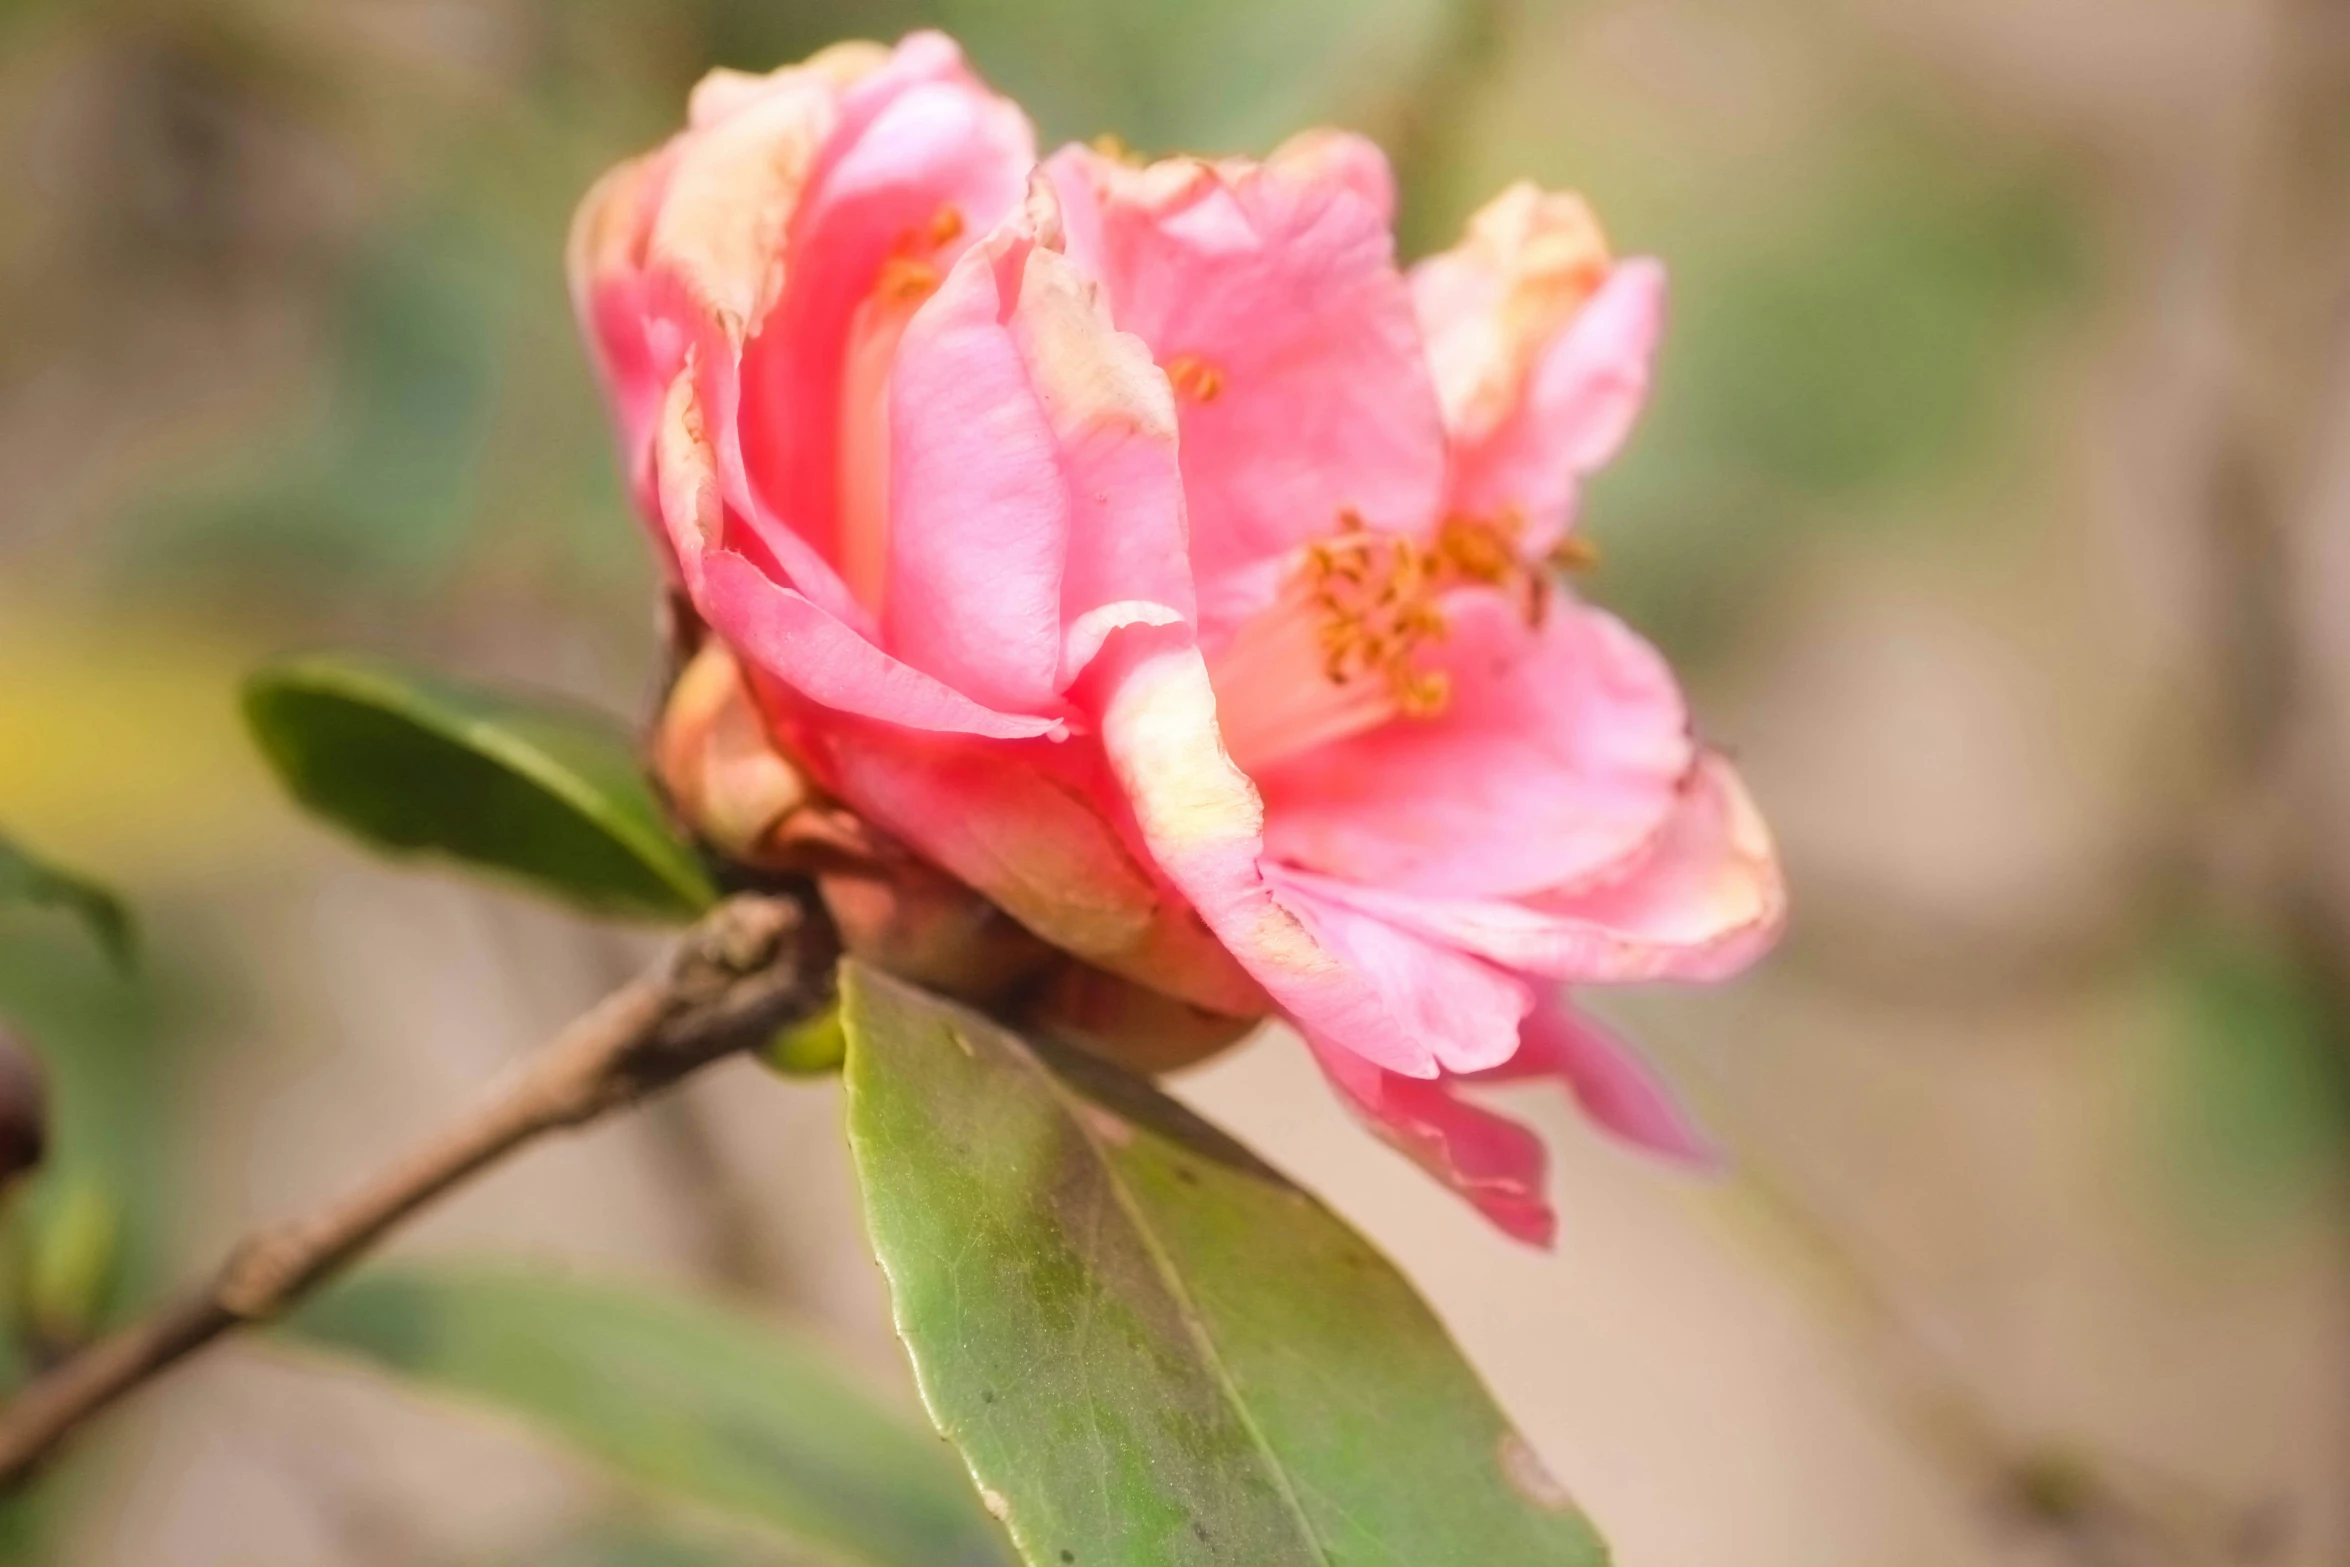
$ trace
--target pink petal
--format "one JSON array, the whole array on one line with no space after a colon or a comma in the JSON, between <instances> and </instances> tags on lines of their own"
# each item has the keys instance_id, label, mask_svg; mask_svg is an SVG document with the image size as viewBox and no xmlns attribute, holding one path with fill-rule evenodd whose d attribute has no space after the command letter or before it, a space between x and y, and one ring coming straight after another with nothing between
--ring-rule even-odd
<instances>
[{"instance_id":1,"label":"pink petal","mask_svg":"<svg viewBox=\"0 0 2350 1567\"><path fill-rule=\"evenodd\" d=\"M1515 513L1531 525L1525 543L1544 550L1570 522L1578 480L1610 459L1626 434L1644 396L1662 309L1663 274L1653 261L1612 264L1600 226L1581 198L1519 182L1472 216L1462 243L1415 266L1410 280L1441 399L1454 461L1451 506L1465 514L1489 517Z\"/></svg>"},{"instance_id":2,"label":"pink petal","mask_svg":"<svg viewBox=\"0 0 2350 1567\"><path fill-rule=\"evenodd\" d=\"M1062 719L997 711L897 659L801 593L778 582L740 554L729 550L707 555L698 603L703 616L746 662L828 707L924 730L955 732L1005 739L1066 732Z\"/></svg>"},{"instance_id":3,"label":"pink petal","mask_svg":"<svg viewBox=\"0 0 2350 1567\"><path fill-rule=\"evenodd\" d=\"M1192 604L1173 408L1168 388L1140 341L1112 328L1094 290L1054 248L1059 228L1049 188L1039 182L1030 206L966 255L906 330L892 379L890 556L885 623L891 645L959 688L1002 707L1042 707L1079 674L1113 624L1187 620Z\"/></svg>"},{"instance_id":4,"label":"pink petal","mask_svg":"<svg viewBox=\"0 0 2350 1567\"><path fill-rule=\"evenodd\" d=\"M1375 528L1424 531L1438 514L1444 478L1443 436L1406 285L1395 268L1385 212L1364 194L1363 151L1340 158L1323 148L1264 165L1177 159L1135 171L1080 147L1063 149L1046 166L1070 213L1071 255L1102 280L1118 325L1141 336L1176 383L1195 569L1203 585L1267 560L1334 528L1350 509Z\"/></svg>"},{"instance_id":5,"label":"pink petal","mask_svg":"<svg viewBox=\"0 0 2350 1567\"><path fill-rule=\"evenodd\" d=\"M1365 1125L1466 1199L1508 1236L1534 1246L1549 1247L1555 1237L1556 1221L1545 1194L1546 1153L1540 1140L1522 1124L1456 1098L1448 1081L1405 1077L1382 1069L1307 1030L1306 1039L1325 1074Z\"/></svg>"},{"instance_id":6,"label":"pink petal","mask_svg":"<svg viewBox=\"0 0 2350 1567\"><path fill-rule=\"evenodd\" d=\"M1519 1052L1501 1067L1478 1075L1479 1081L1508 1082L1547 1076L1561 1079L1593 1122L1620 1139L1677 1162L1713 1169L1721 1164L1718 1151L1673 1095L1668 1085L1628 1044L1571 1004L1561 992L1540 1001L1523 1025Z\"/></svg>"},{"instance_id":7,"label":"pink petal","mask_svg":"<svg viewBox=\"0 0 2350 1567\"><path fill-rule=\"evenodd\" d=\"M1267 163L1314 182L1327 182L1345 186L1372 208L1383 227L1393 228L1397 202L1395 179L1383 150L1363 136L1323 126L1297 133L1276 148Z\"/></svg>"},{"instance_id":8,"label":"pink petal","mask_svg":"<svg viewBox=\"0 0 2350 1567\"><path fill-rule=\"evenodd\" d=\"M1455 482L1454 506L1475 515L1496 515L1513 508L1530 520L1530 543L1541 547L1570 523L1582 479L1608 463L1624 443L1646 400L1664 310L1665 280L1660 265L1639 257L1621 264L1535 364L1522 402L1488 440L1461 454Z\"/></svg>"},{"instance_id":9,"label":"pink petal","mask_svg":"<svg viewBox=\"0 0 2350 1567\"><path fill-rule=\"evenodd\" d=\"M1519 899L1431 897L1344 879L1287 871L1283 877L1328 902L1339 903L1516 972L1576 982L1706 981L1729 977L1753 961L1775 940L1785 917L1784 891L1768 831L1728 764L1710 752L1693 768L1663 829L1619 880L1600 887Z\"/></svg>"},{"instance_id":10,"label":"pink petal","mask_svg":"<svg viewBox=\"0 0 2350 1567\"><path fill-rule=\"evenodd\" d=\"M683 352L682 335L662 329L650 316L642 264L644 250L673 156L665 151L622 163L600 179L583 201L572 222L567 248L567 268L574 307L613 415L625 473L642 508L651 515L650 474L652 431Z\"/></svg>"},{"instance_id":11,"label":"pink petal","mask_svg":"<svg viewBox=\"0 0 2350 1567\"><path fill-rule=\"evenodd\" d=\"M759 75L722 67L709 70L688 95L688 125L699 130L752 107L773 94L797 90L811 76L836 91L844 91L887 71L904 71L910 62L944 42L951 53L954 47L936 34L910 36L896 51L869 41L848 41L825 48L806 60Z\"/></svg>"},{"instance_id":12,"label":"pink petal","mask_svg":"<svg viewBox=\"0 0 2350 1567\"><path fill-rule=\"evenodd\" d=\"M1639 852L1662 825L1692 758L1685 710L1669 669L1652 649L1611 616L1560 598L1535 629L1498 593L1457 594L1447 605L1451 633L1426 658L1451 680L1448 705L1432 718L1405 718L1278 763L1257 780L1266 800L1268 852L1282 862L1370 886L1432 896L1506 897L1591 879Z\"/></svg>"},{"instance_id":13,"label":"pink petal","mask_svg":"<svg viewBox=\"0 0 2350 1567\"><path fill-rule=\"evenodd\" d=\"M724 439L722 431L731 427L736 389L721 335L707 328L690 348L664 402L652 441L651 507L671 548L680 580L700 605L705 557L720 550L733 551L752 562L780 585L790 584L828 616L871 640L875 624L803 537L755 508L746 512L739 463L728 468L728 453L739 453L738 444Z\"/></svg>"},{"instance_id":14,"label":"pink petal","mask_svg":"<svg viewBox=\"0 0 2350 1567\"><path fill-rule=\"evenodd\" d=\"M1014 311L1032 241L1021 240L1016 254L999 260L994 242L968 252L906 330L890 380L889 534L884 625L887 642L917 666L992 706L1034 709L1057 694L1061 644L1062 565L1070 529L1070 496L1053 427L1031 382L1030 369L1005 318Z\"/></svg>"},{"instance_id":15,"label":"pink petal","mask_svg":"<svg viewBox=\"0 0 2350 1567\"><path fill-rule=\"evenodd\" d=\"M793 750L810 761L831 791L1052 945L1198 1006L1224 1014L1256 1016L1268 1009L1267 999L1174 889L1164 886L1126 846L1113 820L1120 809L1114 786L1091 748L1076 745L979 743L882 725L847 723L827 714L796 732Z\"/></svg>"},{"instance_id":16,"label":"pink petal","mask_svg":"<svg viewBox=\"0 0 2350 1567\"><path fill-rule=\"evenodd\" d=\"M810 539L819 555L838 568L847 542L841 537L844 363L859 305L873 292L884 260L911 235L922 235L950 209L962 228L927 259L943 272L962 249L1016 208L1034 157L1032 133L1017 108L970 80L954 57L913 62L923 68L884 72L859 90L844 108L842 127L812 174L808 195L788 234L789 264L774 311L743 352L740 430L746 483L761 504Z\"/></svg>"},{"instance_id":17,"label":"pink petal","mask_svg":"<svg viewBox=\"0 0 2350 1567\"><path fill-rule=\"evenodd\" d=\"M1261 873L1262 812L1255 788L1222 752L1215 723L1215 700L1203 659L1177 629L1131 628L1115 636L1100 660L1102 740L1146 846L1176 887L1189 898L1207 925L1282 1009L1371 1062L1417 1077L1437 1072L1435 1051L1394 1010L1372 979L1325 945L1275 894Z\"/></svg>"},{"instance_id":18,"label":"pink petal","mask_svg":"<svg viewBox=\"0 0 2350 1567\"><path fill-rule=\"evenodd\" d=\"M1416 312L1424 333L1449 435L1457 447L1474 447L1490 437L1521 399L1533 363L1605 279L1611 264L1606 238L1588 204L1572 193L1545 192L1522 180L1508 187L1470 217L1462 242L1415 265L1410 280Z\"/></svg>"},{"instance_id":19,"label":"pink petal","mask_svg":"<svg viewBox=\"0 0 2350 1567\"><path fill-rule=\"evenodd\" d=\"M1604 886L1550 893L1533 900L1544 911L1610 934L1652 977L1694 981L1722 980L1742 971L1776 941L1786 918L1786 892L1773 838L1760 812L1727 759L1711 751L1701 756L1664 831L1636 870Z\"/></svg>"},{"instance_id":20,"label":"pink petal","mask_svg":"<svg viewBox=\"0 0 2350 1567\"><path fill-rule=\"evenodd\" d=\"M1263 875L1280 900L1330 952L1365 976L1411 1036L1424 1041L1444 1073L1468 1073L1493 1067L1509 1060L1519 1046L1520 1025L1533 1003L1532 991L1521 981L1458 949L1434 942L1341 901L1319 896L1318 882L1267 865ZM1331 1043L1344 1047L1345 1038L1333 1035Z\"/></svg>"}]
</instances>

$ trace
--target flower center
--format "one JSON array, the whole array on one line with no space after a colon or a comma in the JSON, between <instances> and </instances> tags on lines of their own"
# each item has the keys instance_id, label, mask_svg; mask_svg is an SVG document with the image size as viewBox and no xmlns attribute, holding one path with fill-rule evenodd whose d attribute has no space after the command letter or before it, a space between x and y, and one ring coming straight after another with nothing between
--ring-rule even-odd
<instances>
[{"instance_id":1,"label":"flower center","mask_svg":"<svg viewBox=\"0 0 2350 1567\"><path fill-rule=\"evenodd\" d=\"M881 614L888 559L888 378L900 340L913 315L937 288L943 277L940 253L962 235L965 222L956 206L942 205L926 223L900 232L877 270L872 288L852 318L843 362L839 432L840 570L854 597L876 616Z\"/></svg>"},{"instance_id":2,"label":"flower center","mask_svg":"<svg viewBox=\"0 0 2350 1567\"><path fill-rule=\"evenodd\" d=\"M1426 720L1443 712L1450 698L1449 677L1420 661L1421 650L1447 633L1442 599L1455 591L1484 587L1516 598L1530 625L1539 623L1547 606L1549 574L1518 552L1524 521L1510 511L1491 518L1447 517L1428 541L1368 528L1352 510L1341 513L1339 533L1306 546L1272 605L1245 621L1210 663L1226 747L1237 766L1252 774L1303 751L1369 730L1397 717Z\"/></svg>"}]
</instances>

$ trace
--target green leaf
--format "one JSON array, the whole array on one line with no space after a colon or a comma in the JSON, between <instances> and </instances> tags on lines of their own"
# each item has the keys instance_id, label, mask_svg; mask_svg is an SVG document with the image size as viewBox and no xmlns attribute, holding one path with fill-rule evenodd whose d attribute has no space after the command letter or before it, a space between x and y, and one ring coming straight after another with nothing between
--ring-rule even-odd
<instances>
[{"instance_id":1,"label":"green leaf","mask_svg":"<svg viewBox=\"0 0 2350 1567\"><path fill-rule=\"evenodd\" d=\"M127 968L133 957L135 942L133 922L121 898L95 882L39 858L23 846L0 833L0 910L12 905L35 905L59 909L77 918L113 962Z\"/></svg>"},{"instance_id":2,"label":"green leaf","mask_svg":"<svg viewBox=\"0 0 2350 1567\"><path fill-rule=\"evenodd\" d=\"M310 810L381 848L396 852L429 852L510 874L593 911L671 919L691 918L711 905L716 892L690 847L668 826L626 731L602 715L567 704L520 698L366 658L323 654L276 663L250 677L243 695L246 717L257 742L289 791Z\"/></svg>"},{"instance_id":3,"label":"green leaf","mask_svg":"<svg viewBox=\"0 0 2350 1567\"><path fill-rule=\"evenodd\" d=\"M1433 1316L1393 1267L1314 1199L1147 1084L1078 1060L1054 1059L984 1019L853 964L843 976L851 1134L871 1231L926 1403L1034 1567L1350 1564L1481 1567L1603 1563L1605 1548L1502 1415Z\"/></svg>"},{"instance_id":4,"label":"green leaf","mask_svg":"<svg viewBox=\"0 0 2350 1567\"><path fill-rule=\"evenodd\" d=\"M709 1306L558 1278L443 1269L373 1272L341 1286L296 1313L281 1330L312 1345L343 1351L425 1384L494 1405L595 1456L641 1485L757 1523L823 1549L828 1560L877 1567L997 1567L1008 1559L1000 1537L939 1443L874 1407L810 1349L777 1331Z\"/></svg>"}]
</instances>

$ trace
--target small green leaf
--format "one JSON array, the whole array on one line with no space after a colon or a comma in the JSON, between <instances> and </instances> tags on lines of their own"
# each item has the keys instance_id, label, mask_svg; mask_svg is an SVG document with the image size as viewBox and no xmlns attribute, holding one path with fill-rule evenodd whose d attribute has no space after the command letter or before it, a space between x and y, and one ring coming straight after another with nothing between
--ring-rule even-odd
<instances>
[{"instance_id":1,"label":"small green leaf","mask_svg":"<svg viewBox=\"0 0 2350 1567\"><path fill-rule=\"evenodd\" d=\"M873 1567L1001 1567L1008 1559L1002 1540L939 1443L872 1406L815 1352L782 1333L709 1306L557 1278L443 1269L372 1272L343 1285L298 1311L281 1330L308 1344L348 1353L419 1382L498 1407L593 1455L647 1488L709 1507L821 1548L827 1560Z\"/></svg>"},{"instance_id":2,"label":"small green leaf","mask_svg":"<svg viewBox=\"0 0 2350 1567\"><path fill-rule=\"evenodd\" d=\"M1391 1563L1422 1567L1591 1567L1606 1560L1602 1543L1502 1415L1425 1305L1389 1263L1314 1199L1147 1084L1078 1059L1055 1059L984 1019L854 964L843 973L851 1136L871 1232L926 1402L1033 1567L1272 1567Z\"/></svg>"},{"instance_id":3,"label":"small green leaf","mask_svg":"<svg viewBox=\"0 0 2350 1567\"><path fill-rule=\"evenodd\" d=\"M368 659L325 654L279 662L252 675L244 692L245 715L257 742L289 791L308 808L383 850L432 853L508 873L592 911L670 919L691 918L711 905L716 893L693 852L669 827L625 730L601 715L567 704L521 698Z\"/></svg>"},{"instance_id":4,"label":"small green leaf","mask_svg":"<svg viewBox=\"0 0 2350 1567\"><path fill-rule=\"evenodd\" d=\"M4 834L0 834L0 908L16 905L37 905L59 909L77 918L111 960L127 968L135 951L135 934L132 920L121 898L95 882L42 859Z\"/></svg>"}]
</instances>

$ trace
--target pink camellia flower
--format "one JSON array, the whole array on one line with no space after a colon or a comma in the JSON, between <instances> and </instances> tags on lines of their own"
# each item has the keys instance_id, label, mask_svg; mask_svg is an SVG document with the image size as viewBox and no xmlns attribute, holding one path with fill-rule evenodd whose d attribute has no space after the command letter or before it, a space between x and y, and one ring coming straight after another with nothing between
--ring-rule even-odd
<instances>
[{"instance_id":1,"label":"pink camellia flower","mask_svg":"<svg viewBox=\"0 0 2350 1567\"><path fill-rule=\"evenodd\" d=\"M1776 936L1784 902L1769 834L1726 761L1696 745L1672 675L1646 643L1561 585L1579 482L1620 445L1644 395L1663 291L1653 262L1615 262L1581 202L1517 186L1476 215L1463 244L1403 274L1392 259L1392 183L1376 148L1336 132L1302 136L1263 162L1178 159L1142 167L1081 147L1036 164L1025 120L974 80L945 39L916 34L893 52L852 45L762 79L720 73L697 90L688 131L599 185L574 230L574 286L612 396L636 494L767 740L820 788L1084 963L1090 1012L1143 1017L1115 996L1138 985L1212 1018L1285 1013L1356 1112L1518 1238L1550 1238L1538 1139L1458 1094L1462 1081L1558 1078L1603 1127L1666 1154L1702 1156L1700 1139L1637 1059L1569 1004L1569 985L1726 976ZM743 801L799 795L707 716L692 747L741 784L719 821L739 839Z\"/></svg>"}]
</instances>

